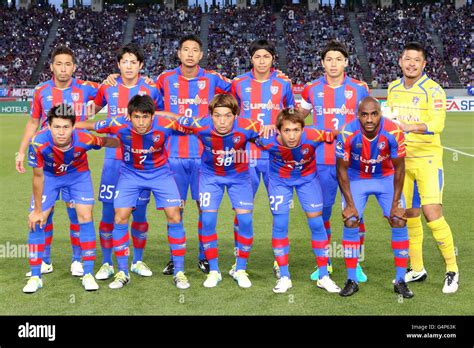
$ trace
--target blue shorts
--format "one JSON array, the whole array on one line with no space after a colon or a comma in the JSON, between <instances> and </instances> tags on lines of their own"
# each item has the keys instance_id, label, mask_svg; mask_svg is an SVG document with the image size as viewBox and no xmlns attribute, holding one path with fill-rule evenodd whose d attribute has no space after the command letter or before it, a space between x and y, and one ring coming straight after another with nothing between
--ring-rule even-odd
<instances>
[{"instance_id":1,"label":"blue shorts","mask_svg":"<svg viewBox=\"0 0 474 348\"><path fill-rule=\"evenodd\" d=\"M69 173L63 176L53 176L45 173L44 178L44 188L42 198L42 210L45 211L53 207L61 192L67 192L69 201L69 203L77 204L94 205L94 194L90 171L86 172L79 172ZM31 212L34 208L34 199L32 196L30 208Z\"/></svg>"},{"instance_id":2,"label":"blue shorts","mask_svg":"<svg viewBox=\"0 0 474 348\"><path fill-rule=\"evenodd\" d=\"M293 190L295 189L299 200L302 207L305 212L319 212L323 210L322 192L317 174L313 178L289 179L283 179L273 176L269 178L268 192L272 214L288 214L293 204Z\"/></svg>"},{"instance_id":3,"label":"blue shorts","mask_svg":"<svg viewBox=\"0 0 474 348\"><path fill-rule=\"evenodd\" d=\"M199 200L199 168L201 164L201 159L189 158L185 159L179 158L168 158L171 170L174 173L174 177L181 197L185 202L187 197L189 187L191 190L191 198L196 201Z\"/></svg>"},{"instance_id":4,"label":"blue shorts","mask_svg":"<svg viewBox=\"0 0 474 348\"><path fill-rule=\"evenodd\" d=\"M116 195L116 189L120 174L121 170L122 161L114 159L109 159L105 158L104 161L100 185L99 197L98 200L105 203L114 203L114 199ZM141 191L137 201L133 206L140 205L147 205L150 200L150 191L148 190Z\"/></svg>"},{"instance_id":5,"label":"blue shorts","mask_svg":"<svg viewBox=\"0 0 474 348\"><path fill-rule=\"evenodd\" d=\"M392 206L394 192L393 181L393 175L387 177L372 179L364 179L352 181L350 183L351 192L356 209L360 217L362 216L369 196L374 195L382 209L384 217L389 217ZM403 194L401 198L403 209L406 206ZM342 209L346 208L345 201L343 196L342 203Z\"/></svg>"},{"instance_id":6,"label":"blue shorts","mask_svg":"<svg viewBox=\"0 0 474 348\"><path fill-rule=\"evenodd\" d=\"M253 197L251 179L249 173L240 173L229 176L215 176L201 169L199 177L199 186L200 206L202 210L218 210L224 194L225 189L226 187L233 209L238 209L253 210Z\"/></svg>"},{"instance_id":7,"label":"blue shorts","mask_svg":"<svg viewBox=\"0 0 474 348\"><path fill-rule=\"evenodd\" d=\"M173 174L168 168L164 168L149 172L135 172L122 165L120 176L117 185L115 197L113 203L115 208L130 208L135 207L142 191L145 190L153 192L155 198L156 208L179 206L181 205L181 199L179 193Z\"/></svg>"},{"instance_id":8,"label":"blue shorts","mask_svg":"<svg viewBox=\"0 0 474 348\"><path fill-rule=\"evenodd\" d=\"M336 165L329 165L317 164L317 171L322 191L324 207L330 207L334 205L336 196L337 194L338 184L336 170Z\"/></svg>"},{"instance_id":9,"label":"blue shorts","mask_svg":"<svg viewBox=\"0 0 474 348\"><path fill-rule=\"evenodd\" d=\"M269 159L250 159L249 172L251 176L252 188L254 197L257 192L259 187L261 178L263 178L264 183L265 187L268 187L269 175Z\"/></svg>"}]
</instances>

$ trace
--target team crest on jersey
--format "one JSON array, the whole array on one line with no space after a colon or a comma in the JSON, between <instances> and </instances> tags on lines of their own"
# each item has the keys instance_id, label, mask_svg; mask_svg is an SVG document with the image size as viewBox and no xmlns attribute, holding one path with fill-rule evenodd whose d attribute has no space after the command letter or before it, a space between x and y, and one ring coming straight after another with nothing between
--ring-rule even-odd
<instances>
[{"instance_id":1,"label":"team crest on jersey","mask_svg":"<svg viewBox=\"0 0 474 348\"><path fill-rule=\"evenodd\" d=\"M414 105L418 104L418 103L420 99L419 98L415 96L414 98L413 96L412 102Z\"/></svg>"},{"instance_id":2,"label":"team crest on jersey","mask_svg":"<svg viewBox=\"0 0 474 348\"><path fill-rule=\"evenodd\" d=\"M386 145L385 141L381 142L377 145L377 146L379 150L383 150L384 149Z\"/></svg>"},{"instance_id":3,"label":"team crest on jersey","mask_svg":"<svg viewBox=\"0 0 474 348\"><path fill-rule=\"evenodd\" d=\"M278 93L279 89L279 87L277 86L271 86L271 90L270 88L271 94L276 95Z\"/></svg>"},{"instance_id":4,"label":"team crest on jersey","mask_svg":"<svg viewBox=\"0 0 474 348\"><path fill-rule=\"evenodd\" d=\"M78 102L79 100L79 93L71 93L71 97L74 102Z\"/></svg>"},{"instance_id":5,"label":"team crest on jersey","mask_svg":"<svg viewBox=\"0 0 474 348\"><path fill-rule=\"evenodd\" d=\"M112 92L112 98L118 98L119 95L118 92L114 92L113 94Z\"/></svg>"},{"instance_id":6,"label":"team crest on jersey","mask_svg":"<svg viewBox=\"0 0 474 348\"><path fill-rule=\"evenodd\" d=\"M344 93L346 99L351 99L353 96L353 91L349 90L346 90Z\"/></svg>"},{"instance_id":7,"label":"team crest on jersey","mask_svg":"<svg viewBox=\"0 0 474 348\"><path fill-rule=\"evenodd\" d=\"M305 148L300 152L304 155L308 154L309 150L308 148Z\"/></svg>"},{"instance_id":8,"label":"team crest on jersey","mask_svg":"<svg viewBox=\"0 0 474 348\"><path fill-rule=\"evenodd\" d=\"M317 95L318 98L323 98L324 96L324 92L319 92Z\"/></svg>"},{"instance_id":9,"label":"team crest on jersey","mask_svg":"<svg viewBox=\"0 0 474 348\"><path fill-rule=\"evenodd\" d=\"M159 134L155 136L152 138L153 143L154 142L155 143L160 141L161 137L161 135Z\"/></svg>"},{"instance_id":10,"label":"team crest on jersey","mask_svg":"<svg viewBox=\"0 0 474 348\"><path fill-rule=\"evenodd\" d=\"M240 136L235 136L237 137L233 137L233 143L236 144L240 142L241 138Z\"/></svg>"},{"instance_id":11,"label":"team crest on jersey","mask_svg":"<svg viewBox=\"0 0 474 348\"><path fill-rule=\"evenodd\" d=\"M201 90L205 89L206 85L206 81L198 81L197 84L198 88Z\"/></svg>"}]
</instances>

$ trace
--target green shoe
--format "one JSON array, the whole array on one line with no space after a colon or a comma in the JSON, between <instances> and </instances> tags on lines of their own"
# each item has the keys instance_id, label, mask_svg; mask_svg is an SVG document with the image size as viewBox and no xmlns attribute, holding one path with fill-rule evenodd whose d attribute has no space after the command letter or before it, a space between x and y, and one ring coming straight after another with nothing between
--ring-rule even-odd
<instances>
[{"instance_id":1,"label":"green shoe","mask_svg":"<svg viewBox=\"0 0 474 348\"><path fill-rule=\"evenodd\" d=\"M315 271L311 274L310 279L313 281L315 281L319 280L319 270L317 266L315 267ZM329 274L331 275L333 273L333 269L332 264L328 264L327 269Z\"/></svg>"},{"instance_id":2,"label":"green shoe","mask_svg":"<svg viewBox=\"0 0 474 348\"><path fill-rule=\"evenodd\" d=\"M357 265L356 272L357 280L360 284L361 283L367 282L367 277L359 263Z\"/></svg>"}]
</instances>

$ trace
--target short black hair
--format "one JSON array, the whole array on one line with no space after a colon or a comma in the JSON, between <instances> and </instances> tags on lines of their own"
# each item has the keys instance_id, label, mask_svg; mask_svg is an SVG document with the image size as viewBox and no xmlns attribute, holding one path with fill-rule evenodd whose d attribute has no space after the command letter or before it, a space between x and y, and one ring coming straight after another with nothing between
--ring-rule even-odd
<instances>
[{"instance_id":1,"label":"short black hair","mask_svg":"<svg viewBox=\"0 0 474 348\"><path fill-rule=\"evenodd\" d=\"M276 50L275 45L272 41L265 39L259 39L252 42L249 47L249 52L251 57L254 55L257 50L263 49L269 52L273 56L277 55L276 54Z\"/></svg>"},{"instance_id":2,"label":"short black hair","mask_svg":"<svg viewBox=\"0 0 474 348\"><path fill-rule=\"evenodd\" d=\"M179 45L178 49L181 50L183 44L187 41L193 41L197 43L202 51L202 46L203 44L201 40L198 36L193 34L189 34L182 37L181 38L179 41Z\"/></svg>"},{"instance_id":3,"label":"short black hair","mask_svg":"<svg viewBox=\"0 0 474 348\"><path fill-rule=\"evenodd\" d=\"M55 47L51 54L51 63L55 62L54 61L54 58L58 55L64 54L69 55L71 56L74 64L76 64L76 59L74 54L72 50L68 47L64 45L60 45L56 47Z\"/></svg>"},{"instance_id":4,"label":"short black hair","mask_svg":"<svg viewBox=\"0 0 474 348\"><path fill-rule=\"evenodd\" d=\"M71 122L73 127L75 125L76 119L75 112L73 106L68 104L60 104L53 107L48 111L47 118L48 124L51 125L53 119L55 118L59 118L72 121Z\"/></svg>"},{"instance_id":5,"label":"short black hair","mask_svg":"<svg viewBox=\"0 0 474 348\"><path fill-rule=\"evenodd\" d=\"M410 50L414 50L422 53L425 60L427 59L427 52L424 47L420 42L412 41L407 43L406 43L402 51L401 55L403 55L405 51Z\"/></svg>"},{"instance_id":6,"label":"short black hair","mask_svg":"<svg viewBox=\"0 0 474 348\"><path fill-rule=\"evenodd\" d=\"M326 55L329 51L337 51L344 55L345 59L349 57L348 51L345 45L342 43L336 40L330 40L325 47L321 53L321 60L324 60Z\"/></svg>"},{"instance_id":7,"label":"short black hair","mask_svg":"<svg viewBox=\"0 0 474 348\"><path fill-rule=\"evenodd\" d=\"M135 96L131 98L128 104L128 115L131 116L133 112L141 112L141 113L153 115L155 113L156 109L155 103L151 97L147 95L135 95Z\"/></svg>"},{"instance_id":8,"label":"short black hair","mask_svg":"<svg viewBox=\"0 0 474 348\"><path fill-rule=\"evenodd\" d=\"M134 54L139 62L142 63L144 62L144 52L142 48L136 44L131 42L123 46L118 50L116 55L117 63L121 62L120 61L126 53Z\"/></svg>"}]
</instances>

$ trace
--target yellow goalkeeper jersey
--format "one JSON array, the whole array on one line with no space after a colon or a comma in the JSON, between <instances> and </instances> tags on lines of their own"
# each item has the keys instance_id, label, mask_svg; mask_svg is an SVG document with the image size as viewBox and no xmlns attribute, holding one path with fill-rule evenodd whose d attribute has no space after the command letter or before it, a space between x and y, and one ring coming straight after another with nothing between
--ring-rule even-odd
<instances>
[{"instance_id":1,"label":"yellow goalkeeper jersey","mask_svg":"<svg viewBox=\"0 0 474 348\"><path fill-rule=\"evenodd\" d=\"M406 88L403 82L403 78L393 81L388 87L387 105L391 111L391 117L408 124L422 123L427 126L427 132L424 134L409 133L405 135L406 149L406 168L418 168L430 163L442 166L442 157L443 151L440 140L440 134L444 128L446 113L446 95L441 86L432 80L424 73L419 80L410 88Z\"/></svg>"}]
</instances>

